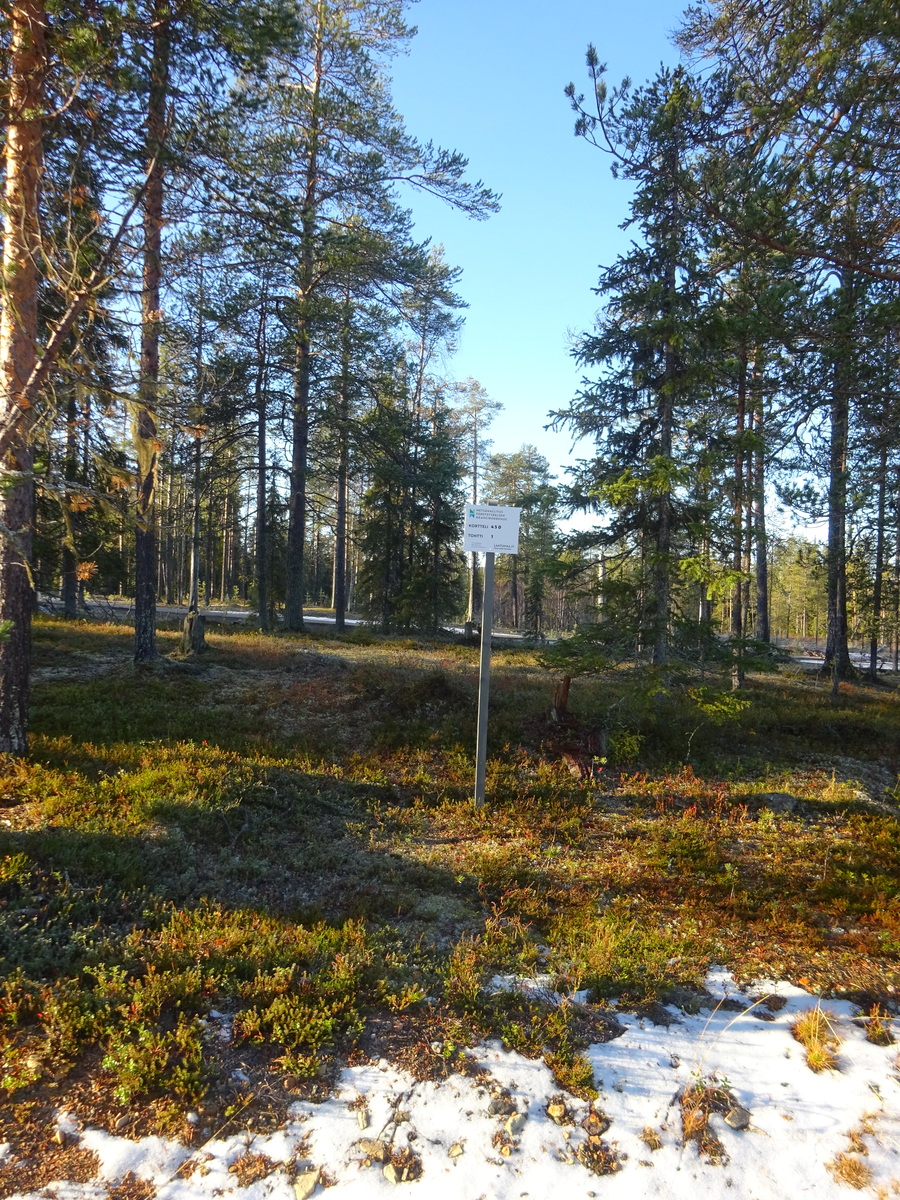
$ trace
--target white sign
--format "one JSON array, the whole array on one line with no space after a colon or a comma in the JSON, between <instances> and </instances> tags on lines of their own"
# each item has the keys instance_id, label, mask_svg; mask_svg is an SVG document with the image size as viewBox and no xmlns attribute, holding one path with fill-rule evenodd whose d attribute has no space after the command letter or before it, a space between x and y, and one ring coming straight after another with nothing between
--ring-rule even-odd
<instances>
[{"instance_id":1,"label":"white sign","mask_svg":"<svg viewBox=\"0 0 900 1200\"><path fill-rule=\"evenodd\" d=\"M519 526L521 508L506 506L467 504L465 510L463 545L464 552L489 552L511 554L518 554Z\"/></svg>"}]
</instances>

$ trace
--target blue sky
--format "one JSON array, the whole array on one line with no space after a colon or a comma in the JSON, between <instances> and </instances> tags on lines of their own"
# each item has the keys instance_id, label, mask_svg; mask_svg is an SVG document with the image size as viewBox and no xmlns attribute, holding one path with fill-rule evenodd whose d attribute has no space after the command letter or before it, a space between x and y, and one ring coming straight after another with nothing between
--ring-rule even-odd
<instances>
[{"instance_id":1,"label":"blue sky","mask_svg":"<svg viewBox=\"0 0 900 1200\"><path fill-rule=\"evenodd\" d=\"M419 30L408 55L394 63L394 101L414 135L463 152L471 161L471 174L503 194L501 212L484 222L469 221L429 197L413 199L417 235L444 244L448 262L463 268L460 292L469 305L458 352L449 367L456 378L476 377L504 407L491 428L495 450L511 452L527 441L538 446L558 472L570 458L571 437L544 431L548 410L564 406L577 389L580 374L568 351L570 336L590 327L598 301L592 292L600 268L627 245L628 235L618 227L627 214L629 185L612 180L607 159L572 134L574 118L562 89L571 79L579 87L586 83L584 60L587 43L593 41L613 83L628 75L638 84L653 74L661 63L678 61L669 34L680 23L682 0L634 0L619 4L564 0L559 9L533 0L419 0L409 11Z\"/></svg>"}]
</instances>

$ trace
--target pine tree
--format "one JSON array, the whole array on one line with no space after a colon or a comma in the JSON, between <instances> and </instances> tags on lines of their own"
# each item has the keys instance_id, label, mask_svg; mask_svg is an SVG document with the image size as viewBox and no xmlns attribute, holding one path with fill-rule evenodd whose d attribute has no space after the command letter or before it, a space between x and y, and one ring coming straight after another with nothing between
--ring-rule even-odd
<instances>
[{"instance_id":1,"label":"pine tree","mask_svg":"<svg viewBox=\"0 0 900 1200\"><path fill-rule=\"evenodd\" d=\"M554 421L595 439L599 456L577 469L574 496L581 507L607 506L614 515L599 540L624 547L641 562L637 582L641 590L641 642L655 665L667 661L673 612L673 589L681 538L691 530L696 514L691 488L694 444L686 430L708 381L708 320L700 300L705 281L692 194L692 170L698 144L696 115L701 103L693 83L682 69L661 72L653 82L632 94L627 85L608 97L593 47L587 54L599 109L593 116L570 84L568 93L578 114L576 131L614 155L615 170L636 183L629 224L638 225L643 240L603 272L597 291L606 303L595 333L585 335L576 353L580 364L602 371Z\"/></svg>"},{"instance_id":2,"label":"pine tree","mask_svg":"<svg viewBox=\"0 0 900 1200\"><path fill-rule=\"evenodd\" d=\"M546 587L558 564L558 541L556 525L560 507L559 492L553 485L548 460L532 445L526 444L513 454L495 454L488 460L484 481L484 494L499 503L520 508L519 554L498 557L498 578L508 572L512 625L516 630L523 626L536 634L542 631Z\"/></svg>"},{"instance_id":3,"label":"pine tree","mask_svg":"<svg viewBox=\"0 0 900 1200\"><path fill-rule=\"evenodd\" d=\"M480 182L468 183L464 177L467 162L462 156L412 139L391 104L386 69L389 58L405 46L413 32L405 25L403 0L303 0L297 8L304 39L299 54L273 56L268 84L257 90L260 153L277 167L277 186L272 211L285 237L295 298L292 310L295 349L290 478L290 515L285 622L288 629L302 629L308 473L316 358L320 350L320 322L327 309L322 293L327 290L330 244L343 222L352 217L375 228L400 183L427 190L473 216L485 216L496 208L496 198Z\"/></svg>"},{"instance_id":4,"label":"pine tree","mask_svg":"<svg viewBox=\"0 0 900 1200\"><path fill-rule=\"evenodd\" d=\"M457 445L444 412L435 412L430 429L416 421L408 405L387 393L365 423L372 454L369 470L370 484L364 496L361 518L362 567L359 580L360 608L379 623L385 633L393 628L437 630L441 622L459 609L460 561L455 549L461 530L462 512L461 475Z\"/></svg>"}]
</instances>

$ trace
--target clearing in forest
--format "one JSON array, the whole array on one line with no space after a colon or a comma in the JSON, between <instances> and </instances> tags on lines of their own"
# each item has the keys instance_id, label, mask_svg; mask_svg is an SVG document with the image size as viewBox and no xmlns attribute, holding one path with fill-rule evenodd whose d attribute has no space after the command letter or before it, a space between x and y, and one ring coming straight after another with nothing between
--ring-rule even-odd
<instances>
[{"instance_id":1,"label":"clearing in forest","mask_svg":"<svg viewBox=\"0 0 900 1200\"><path fill-rule=\"evenodd\" d=\"M487 807L472 809L476 651L447 642L319 633L294 638L216 631L203 658L135 672L127 630L42 620L37 627L32 750L27 762L5 761L0 778L0 1146L0 1194L35 1193L52 1182L104 1180L122 1198L176 1192L214 1187L311 1188L330 1182L356 1196L428 1175L434 1186L509 1197L567 1187L578 1196L659 1164L734 1174L773 1152L811 1155L825 1188L892 1186L876 1148L890 1142L893 1018L900 936L900 841L896 803L899 697L894 687L844 685L835 703L816 679L786 672L751 679L737 702L716 678L619 670L574 680L563 712L557 680L526 647L495 654ZM631 1181L630 1195L678 1195L667 1170L668 1191ZM818 1121L809 1126L808 1096L816 1094ZM796 1024L809 1008L827 1015Z\"/></svg>"}]
</instances>

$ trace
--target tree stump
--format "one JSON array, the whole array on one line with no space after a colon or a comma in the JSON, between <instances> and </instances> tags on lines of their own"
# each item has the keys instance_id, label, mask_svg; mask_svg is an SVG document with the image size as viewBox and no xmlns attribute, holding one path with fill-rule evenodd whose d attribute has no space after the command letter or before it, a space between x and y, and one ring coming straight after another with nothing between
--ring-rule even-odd
<instances>
[{"instance_id":1,"label":"tree stump","mask_svg":"<svg viewBox=\"0 0 900 1200\"><path fill-rule=\"evenodd\" d=\"M181 645L182 653L187 656L200 654L206 647L205 638L205 616L195 610L191 610L184 619Z\"/></svg>"},{"instance_id":2,"label":"tree stump","mask_svg":"<svg viewBox=\"0 0 900 1200\"><path fill-rule=\"evenodd\" d=\"M568 714L568 703L571 684L571 675L566 675L557 685L554 690L553 704L551 710L551 715L552 719L561 722L565 720Z\"/></svg>"}]
</instances>

